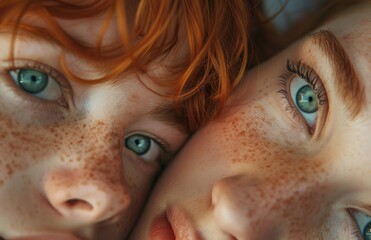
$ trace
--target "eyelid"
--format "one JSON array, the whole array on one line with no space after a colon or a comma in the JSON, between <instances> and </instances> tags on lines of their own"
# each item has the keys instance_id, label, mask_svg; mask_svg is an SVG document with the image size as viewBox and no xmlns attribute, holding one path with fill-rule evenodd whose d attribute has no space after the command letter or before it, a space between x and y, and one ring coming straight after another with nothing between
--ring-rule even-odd
<instances>
[{"instance_id":1,"label":"eyelid","mask_svg":"<svg viewBox=\"0 0 371 240\"><path fill-rule=\"evenodd\" d=\"M32 60L24 59L17 59L13 61L6 61L5 66L2 70L8 73L11 71L17 71L23 68L32 69L42 72L49 75L56 80L58 84L61 88L62 94L62 99L58 100L57 102L44 99L39 99L36 97L31 95L23 94L25 98L26 97L35 101L37 100L39 103L48 105L52 104L55 106L56 103L61 106L65 108L70 109L73 105L73 93L72 88L68 80L64 76L64 75L52 67L40 62Z\"/></svg>"},{"instance_id":2,"label":"eyelid","mask_svg":"<svg viewBox=\"0 0 371 240\"><path fill-rule=\"evenodd\" d=\"M366 204L361 202L350 202L352 203L348 203L346 207L347 207L347 209L355 211L359 211L367 215L371 216L371 205Z\"/></svg>"},{"instance_id":3,"label":"eyelid","mask_svg":"<svg viewBox=\"0 0 371 240\"><path fill-rule=\"evenodd\" d=\"M314 69L304 63L300 60L296 62L292 61L288 58L286 65L286 72L279 77L279 84L281 89L277 92L283 95L283 97L287 102L286 110L290 111L294 119L298 114L301 122L306 125L310 135L314 135L317 132L319 123L320 122L325 122L322 120L326 118L327 112L323 109L321 109L321 106L328 106L328 102L327 95L324 84ZM296 107L291 97L290 87L291 81L296 77L294 76L298 76L308 83L312 88L316 95L319 101L318 111L321 111L319 118L318 115L315 123L313 127L309 125ZM323 119L319 121L318 119Z\"/></svg>"},{"instance_id":4,"label":"eyelid","mask_svg":"<svg viewBox=\"0 0 371 240\"><path fill-rule=\"evenodd\" d=\"M371 208L368 206L364 205L365 207L366 208L362 207L357 203L355 206L349 206L346 210L351 219L352 224L354 229L353 234L358 239L364 239L363 236L363 229L359 225L359 220L356 219L356 214L366 215L368 217L366 218L371 218L371 215L369 210L365 210ZM364 227L366 227L370 222L368 221Z\"/></svg>"},{"instance_id":5,"label":"eyelid","mask_svg":"<svg viewBox=\"0 0 371 240\"><path fill-rule=\"evenodd\" d=\"M138 134L146 136L150 138L158 144L164 152L166 154L171 154L170 148L168 143L160 138L151 134L146 132L137 131L133 131L129 133L124 137L125 139L136 134Z\"/></svg>"},{"instance_id":6,"label":"eyelid","mask_svg":"<svg viewBox=\"0 0 371 240\"><path fill-rule=\"evenodd\" d=\"M318 75L314 70L314 69L310 67L304 63L300 60L294 64L294 62L289 59L288 59L286 64L286 68L293 74L296 74L301 77L311 85L314 91L317 95L321 105L328 101L326 93L322 81Z\"/></svg>"},{"instance_id":7,"label":"eyelid","mask_svg":"<svg viewBox=\"0 0 371 240\"><path fill-rule=\"evenodd\" d=\"M137 134L142 135L149 137L153 141L159 146L162 152L156 162L157 163L152 162L152 163L148 162L146 163L152 165L156 165L156 168L161 168L157 170L164 169L162 168L168 164L169 160L174 153L175 152L170 151L170 147L169 143L168 143L162 139L154 135L147 132L137 131L133 131L125 135L124 139L126 139L129 137ZM143 163L146 161L140 161ZM138 156L139 158L141 157L139 156Z\"/></svg>"},{"instance_id":8,"label":"eyelid","mask_svg":"<svg viewBox=\"0 0 371 240\"><path fill-rule=\"evenodd\" d=\"M351 232L354 237L358 239L356 240L362 240L363 236L362 238L361 230L360 230L356 221L353 214L354 214L354 210L355 212L356 210L349 208L351 209L347 209L347 212L350 218L352 230L352 232Z\"/></svg>"}]
</instances>

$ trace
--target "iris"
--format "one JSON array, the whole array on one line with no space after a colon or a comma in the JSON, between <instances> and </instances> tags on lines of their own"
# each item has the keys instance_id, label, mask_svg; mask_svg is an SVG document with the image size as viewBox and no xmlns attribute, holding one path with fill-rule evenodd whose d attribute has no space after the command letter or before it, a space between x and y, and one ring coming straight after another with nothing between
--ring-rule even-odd
<instances>
[{"instance_id":1,"label":"iris","mask_svg":"<svg viewBox=\"0 0 371 240\"><path fill-rule=\"evenodd\" d=\"M298 90L296 97L297 104L301 111L305 112L306 113L313 113L317 111L318 109L318 98L316 94L313 90L311 86L307 85L302 87Z\"/></svg>"},{"instance_id":2,"label":"iris","mask_svg":"<svg viewBox=\"0 0 371 240\"><path fill-rule=\"evenodd\" d=\"M143 135L137 134L136 134L129 137L125 140L125 144L127 148L131 150L138 155L142 155L148 152L151 146L151 139L148 137Z\"/></svg>"},{"instance_id":3,"label":"iris","mask_svg":"<svg viewBox=\"0 0 371 240\"><path fill-rule=\"evenodd\" d=\"M46 87L48 83L48 75L39 71L31 69L21 69L18 74L18 78L17 80L20 87L27 92L32 94L36 94L42 92Z\"/></svg>"}]
</instances>

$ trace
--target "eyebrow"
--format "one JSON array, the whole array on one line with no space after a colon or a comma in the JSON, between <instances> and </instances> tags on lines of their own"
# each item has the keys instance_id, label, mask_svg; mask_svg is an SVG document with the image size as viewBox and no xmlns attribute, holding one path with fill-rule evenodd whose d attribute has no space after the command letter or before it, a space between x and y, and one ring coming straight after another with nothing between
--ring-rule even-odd
<instances>
[{"instance_id":1,"label":"eyebrow","mask_svg":"<svg viewBox=\"0 0 371 240\"><path fill-rule=\"evenodd\" d=\"M313 33L312 36L313 41L330 59L335 69L335 76L337 89L344 102L351 117L354 118L360 113L362 109L366 104L366 100L364 86L360 80L350 60L350 59L339 40L337 38L331 31L327 30L320 30L320 31Z\"/></svg>"},{"instance_id":2,"label":"eyebrow","mask_svg":"<svg viewBox=\"0 0 371 240\"><path fill-rule=\"evenodd\" d=\"M157 119L173 127L174 127L181 132L188 134L190 133L190 132L187 127L187 120L179 115L171 104L164 104L157 107L149 113L149 114L153 116Z\"/></svg>"}]
</instances>

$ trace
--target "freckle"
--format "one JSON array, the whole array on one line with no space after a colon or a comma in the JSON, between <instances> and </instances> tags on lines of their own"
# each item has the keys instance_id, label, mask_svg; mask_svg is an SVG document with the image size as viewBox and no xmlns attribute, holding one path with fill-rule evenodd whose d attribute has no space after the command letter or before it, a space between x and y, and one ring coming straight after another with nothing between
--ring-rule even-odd
<instances>
[{"instance_id":1,"label":"freckle","mask_svg":"<svg viewBox=\"0 0 371 240\"><path fill-rule=\"evenodd\" d=\"M8 129L12 129L13 127L13 121L9 120L6 122L6 125Z\"/></svg>"},{"instance_id":2,"label":"freckle","mask_svg":"<svg viewBox=\"0 0 371 240\"><path fill-rule=\"evenodd\" d=\"M242 130L244 131L242 131L237 135L240 136L245 136L246 135L246 131Z\"/></svg>"},{"instance_id":3,"label":"freckle","mask_svg":"<svg viewBox=\"0 0 371 240\"><path fill-rule=\"evenodd\" d=\"M255 215L253 210L249 209L246 215L249 220L251 218Z\"/></svg>"}]
</instances>

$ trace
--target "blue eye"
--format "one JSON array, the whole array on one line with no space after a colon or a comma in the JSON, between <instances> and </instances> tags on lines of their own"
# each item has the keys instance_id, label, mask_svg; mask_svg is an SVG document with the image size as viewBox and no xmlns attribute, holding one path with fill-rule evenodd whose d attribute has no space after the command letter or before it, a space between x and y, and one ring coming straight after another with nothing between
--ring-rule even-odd
<instances>
[{"instance_id":1,"label":"blue eye","mask_svg":"<svg viewBox=\"0 0 371 240\"><path fill-rule=\"evenodd\" d=\"M371 217L363 213L358 211L354 211L352 214L354 218L359 230L361 234L360 234L363 238L365 240L371 240Z\"/></svg>"},{"instance_id":2,"label":"blue eye","mask_svg":"<svg viewBox=\"0 0 371 240\"><path fill-rule=\"evenodd\" d=\"M319 107L319 102L318 97L313 88L313 87L308 84L308 82L299 76L297 76L291 81L290 88L291 98L295 105L297 109L303 117L309 126L313 127L315 124L317 116L317 112Z\"/></svg>"},{"instance_id":3,"label":"blue eye","mask_svg":"<svg viewBox=\"0 0 371 240\"><path fill-rule=\"evenodd\" d=\"M32 94L36 94L41 92L45 89L48 84L48 75L44 73L35 70L29 69L22 69L18 72L17 81L18 85L24 90Z\"/></svg>"},{"instance_id":4,"label":"blue eye","mask_svg":"<svg viewBox=\"0 0 371 240\"><path fill-rule=\"evenodd\" d=\"M280 84L282 88L277 92L284 96L287 100L288 104L285 110L291 110L295 117L298 112L301 117L306 123L311 134L313 134L316 129L321 127L321 122L325 119L328 103L326 91L321 79L313 69L300 61L294 62L288 59L286 64L287 72L280 77ZM320 108L324 106L324 111Z\"/></svg>"},{"instance_id":5,"label":"blue eye","mask_svg":"<svg viewBox=\"0 0 371 240\"><path fill-rule=\"evenodd\" d=\"M135 153L140 156L148 152L151 146L151 139L148 137L142 135L136 134L137 135L133 135L127 138L125 142L126 147L131 150Z\"/></svg>"},{"instance_id":6,"label":"blue eye","mask_svg":"<svg viewBox=\"0 0 371 240\"><path fill-rule=\"evenodd\" d=\"M10 75L17 85L25 92L34 96L44 99L54 101L60 100L63 96L61 87L54 78L43 72L33 69L23 68L9 71Z\"/></svg>"},{"instance_id":7,"label":"blue eye","mask_svg":"<svg viewBox=\"0 0 371 240\"><path fill-rule=\"evenodd\" d=\"M144 159L145 161L150 162L157 161L162 153L162 149L158 142L152 139L152 138L142 134L135 134L128 136L125 140L125 147L133 152L137 155Z\"/></svg>"},{"instance_id":8,"label":"blue eye","mask_svg":"<svg viewBox=\"0 0 371 240\"><path fill-rule=\"evenodd\" d=\"M305 85L298 90L296 96L296 103L298 108L302 111L306 113L313 113L317 111L318 109L318 99L314 91L311 86L307 85Z\"/></svg>"}]
</instances>

